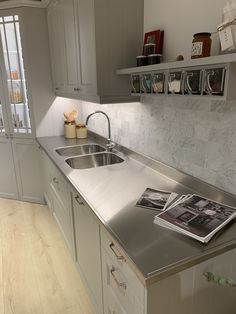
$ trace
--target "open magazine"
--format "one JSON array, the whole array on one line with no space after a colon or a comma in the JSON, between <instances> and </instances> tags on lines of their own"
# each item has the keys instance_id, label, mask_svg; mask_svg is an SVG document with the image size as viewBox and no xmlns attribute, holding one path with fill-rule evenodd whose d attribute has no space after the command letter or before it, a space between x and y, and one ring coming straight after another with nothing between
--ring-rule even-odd
<instances>
[{"instance_id":1,"label":"open magazine","mask_svg":"<svg viewBox=\"0 0 236 314\"><path fill-rule=\"evenodd\" d=\"M177 200L169 206L167 210L155 216L154 222L159 225L184 234L204 243L206 243L212 238L214 234L222 228L234 218L236 217L236 208L225 205L205 198L195 194L193 194Z\"/></svg>"},{"instance_id":2,"label":"open magazine","mask_svg":"<svg viewBox=\"0 0 236 314\"><path fill-rule=\"evenodd\" d=\"M176 193L161 190L157 190L149 188L147 188L142 195L136 204L136 206L148 208L156 210L164 211L165 210L175 201L179 198L179 195Z\"/></svg>"}]
</instances>

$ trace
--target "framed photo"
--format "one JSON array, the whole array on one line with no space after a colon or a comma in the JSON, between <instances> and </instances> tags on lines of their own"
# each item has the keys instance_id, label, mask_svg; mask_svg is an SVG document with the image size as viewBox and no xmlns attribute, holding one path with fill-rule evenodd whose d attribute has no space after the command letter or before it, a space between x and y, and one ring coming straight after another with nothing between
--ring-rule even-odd
<instances>
[{"instance_id":1,"label":"framed photo","mask_svg":"<svg viewBox=\"0 0 236 314\"><path fill-rule=\"evenodd\" d=\"M162 54L163 44L164 31L162 30L157 30L153 31L145 33L144 38L144 45L152 43L156 44L155 50L156 49L155 53L158 54ZM143 55L144 53L144 48L143 50Z\"/></svg>"}]
</instances>

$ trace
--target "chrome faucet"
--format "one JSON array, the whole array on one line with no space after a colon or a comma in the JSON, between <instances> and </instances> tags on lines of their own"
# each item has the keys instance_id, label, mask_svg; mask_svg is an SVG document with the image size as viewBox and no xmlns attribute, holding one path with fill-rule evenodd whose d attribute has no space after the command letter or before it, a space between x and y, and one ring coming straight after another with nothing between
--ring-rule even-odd
<instances>
[{"instance_id":1,"label":"chrome faucet","mask_svg":"<svg viewBox=\"0 0 236 314\"><path fill-rule=\"evenodd\" d=\"M113 151L111 150L115 147L115 143L111 141L111 131L110 120L108 116L105 112L98 110L99 111L95 111L91 113L87 116L85 124L86 124L87 127L88 123L88 122L91 116L98 113L104 114L107 119L108 125L108 133L107 144L106 146L108 151Z\"/></svg>"}]
</instances>

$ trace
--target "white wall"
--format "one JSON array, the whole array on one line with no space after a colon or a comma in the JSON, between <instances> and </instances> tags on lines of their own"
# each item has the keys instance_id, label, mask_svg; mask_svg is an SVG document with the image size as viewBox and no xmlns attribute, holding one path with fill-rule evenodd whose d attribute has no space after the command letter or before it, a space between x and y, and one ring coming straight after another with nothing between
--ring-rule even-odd
<instances>
[{"instance_id":1,"label":"white wall","mask_svg":"<svg viewBox=\"0 0 236 314\"><path fill-rule=\"evenodd\" d=\"M144 28L145 32L157 29L164 29L165 33L164 38L164 48L163 52L165 60L170 60L175 58L179 54L184 55L185 59L190 59L191 44L194 33L201 32L215 32L218 24L220 24L222 17L222 10L227 0L179 0L175 1L171 0L144 0ZM212 37L213 41L212 50L212 55L218 54L219 44L218 35L214 34Z\"/></svg>"},{"instance_id":2,"label":"white wall","mask_svg":"<svg viewBox=\"0 0 236 314\"><path fill-rule=\"evenodd\" d=\"M227 102L198 99L152 96L154 97L142 97L141 103L119 104L102 106L90 103L82 102L83 121L91 111L100 109L105 111L111 119L112 137L117 143L161 161L229 192L236 194L236 161L235 157L236 149L236 101ZM163 0L145 0L144 28L146 32L160 28L165 29L165 44L164 51L166 59L172 59L178 54L183 54L187 60L190 56L190 51L193 33L204 31L213 32L221 20L221 12L226 0L200 0L196 1L182 0L177 1ZM107 137L107 124L103 116L95 117L89 121L89 129ZM213 38L213 54L217 54L219 45L216 34Z\"/></svg>"}]
</instances>

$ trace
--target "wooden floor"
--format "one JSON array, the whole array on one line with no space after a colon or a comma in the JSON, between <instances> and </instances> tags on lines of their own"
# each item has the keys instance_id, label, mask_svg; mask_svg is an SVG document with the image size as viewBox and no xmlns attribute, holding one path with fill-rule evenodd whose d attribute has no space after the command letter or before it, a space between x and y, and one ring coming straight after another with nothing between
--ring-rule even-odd
<instances>
[{"instance_id":1,"label":"wooden floor","mask_svg":"<svg viewBox=\"0 0 236 314\"><path fill-rule=\"evenodd\" d=\"M69 252L66 247L56 224L48 208L41 205L3 199L0 199L0 314L94 314L87 295L83 287L79 274L76 269Z\"/></svg>"}]
</instances>

